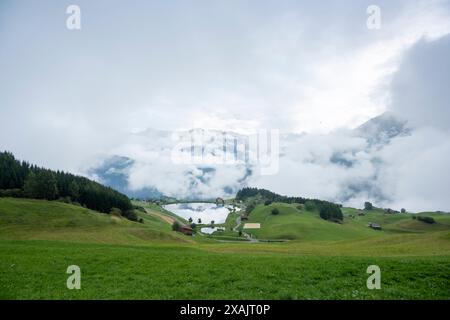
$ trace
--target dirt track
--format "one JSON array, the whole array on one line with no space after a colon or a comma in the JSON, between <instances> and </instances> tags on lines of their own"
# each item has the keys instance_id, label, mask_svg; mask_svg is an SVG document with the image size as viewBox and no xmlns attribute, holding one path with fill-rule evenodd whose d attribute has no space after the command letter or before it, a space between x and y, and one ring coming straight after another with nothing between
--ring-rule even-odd
<instances>
[{"instance_id":1,"label":"dirt track","mask_svg":"<svg viewBox=\"0 0 450 320\"><path fill-rule=\"evenodd\" d=\"M145 209L147 213L148 214L159 218L165 222L172 225L175 220L175 219L166 215L164 215L158 212L145 208Z\"/></svg>"}]
</instances>

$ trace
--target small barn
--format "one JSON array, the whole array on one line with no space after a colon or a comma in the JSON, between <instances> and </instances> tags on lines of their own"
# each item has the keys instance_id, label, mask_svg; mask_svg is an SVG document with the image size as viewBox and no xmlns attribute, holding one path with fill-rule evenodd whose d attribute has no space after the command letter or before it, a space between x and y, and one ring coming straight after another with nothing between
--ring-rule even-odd
<instances>
[{"instance_id":1,"label":"small barn","mask_svg":"<svg viewBox=\"0 0 450 320\"><path fill-rule=\"evenodd\" d=\"M375 230L382 230L381 226L379 224L375 223L369 223L368 226L369 227Z\"/></svg>"},{"instance_id":2,"label":"small barn","mask_svg":"<svg viewBox=\"0 0 450 320\"><path fill-rule=\"evenodd\" d=\"M186 235L192 236L193 234L193 229L191 227L184 225L180 227L179 231Z\"/></svg>"}]
</instances>

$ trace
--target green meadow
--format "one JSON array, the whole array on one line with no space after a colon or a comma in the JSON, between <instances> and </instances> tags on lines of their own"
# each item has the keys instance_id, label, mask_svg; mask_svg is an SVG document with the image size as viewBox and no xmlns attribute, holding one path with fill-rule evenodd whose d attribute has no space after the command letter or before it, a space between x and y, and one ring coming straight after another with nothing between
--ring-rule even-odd
<instances>
[{"instance_id":1,"label":"green meadow","mask_svg":"<svg viewBox=\"0 0 450 320\"><path fill-rule=\"evenodd\" d=\"M156 205L147 206L148 213L138 211L145 223L134 222L118 217L100 213L78 206L52 201L0 198L0 298L5 299L450 299L450 218L448 214L422 213L435 218L436 224L427 224L412 218L410 214L386 214L380 210L374 210L359 217L357 209L343 208L344 220L341 225L320 219L315 211L309 212L292 205L275 203L268 206L260 205L251 212L248 222L261 223L261 230L244 230L259 239L271 240L281 239L290 240L282 243L229 241L197 234L191 237L171 230L171 225L151 213L168 214ZM81 267L81 290L66 289L67 268L70 264ZM378 265L381 270L381 290L369 290L366 285L367 276L366 270L369 265ZM367 222L375 222L382 225L382 231L368 229ZM278 215L270 214L274 206L280 210ZM226 222L228 228L233 226L231 219Z\"/></svg>"}]
</instances>

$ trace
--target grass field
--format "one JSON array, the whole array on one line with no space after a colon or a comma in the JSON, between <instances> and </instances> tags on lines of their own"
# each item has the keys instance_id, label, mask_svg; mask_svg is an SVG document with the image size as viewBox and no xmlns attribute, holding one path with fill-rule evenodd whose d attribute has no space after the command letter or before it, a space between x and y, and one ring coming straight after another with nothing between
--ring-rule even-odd
<instances>
[{"instance_id":1,"label":"grass field","mask_svg":"<svg viewBox=\"0 0 450 320\"><path fill-rule=\"evenodd\" d=\"M283 243L218 242L202 236L188 237L172 231L169 224L156 217L140 212L145 224L136 223L63 203L34 200L0 198L0 298L7 299L450 299L450 232L448 215L432 214L438 223L430 226L405 215L386 215L376 212L352 219L347 217L341 225L320 220L313 212L304 212L291 205L272 204L281 209L278 216L270 216L270 206L258 206L251 215L250 221L260 221L264 227L256 232L260 238L290 238L295 240ZM370 290L366 288L367 267L374 264L381 268L382 290ZM66 289L67 267L74 264L81 267L81 290ZM383 232L366 228L367 221L383 223ZM352 214L352 209L345 208L345 216Z\"/></svg>"}]
</instances>

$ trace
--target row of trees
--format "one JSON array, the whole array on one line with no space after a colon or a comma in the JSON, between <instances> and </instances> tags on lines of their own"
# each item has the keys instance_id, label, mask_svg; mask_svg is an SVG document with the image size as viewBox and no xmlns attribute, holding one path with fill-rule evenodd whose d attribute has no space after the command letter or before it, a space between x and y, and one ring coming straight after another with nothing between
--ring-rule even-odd
<instances>
[{"instance_id":1,"label":"row of trees","mask_svg":"<svg viewBox=\"0 0 450 320\"><path fill-rule=\"evenodd\" d=\"M327 202L323 202L318 206L319 210L319 214L322 219L331 221L338 222L343 220L343 214L339 205L333 203Z\"/></svg>"},{"instance_id":2,"label":"row of trees","mask_svg":"<svg viewBox=\"0 0 450 320\"><path fill-rule=\"evenodd\" d=\"M370 210L368 211L375 209L375 208L371 202L365 202L364 205L364 210ZM388 208L384 209L385 212L391 214L399 213L399 211L391 209L392 208ZM402 213L406 213L406 209L405 208L401 208L400 212Z\"/></svg>"},{"instance_id":3,"label":"row of trees","mask_svg":"<svg viewBox=\"0 0 450 320\"><path fill-rule=\"evenodd\" d=\"M23 161L21 162L15 159L13 154L8 152L0 152L0 196L24 197L29 198L53 200L60 198L65 199L70 202L76 202L89 208L100 212L109 213L112 208L119 208L126 216L131 213L133 207L128 197L110 188L89 179L61 171L55 171L35 166Z\"/></svg>"},{"instance_id":4,"label":"row of trees","mask_svg":"<svg viewBox=\"0 0 450 320\"><path fill-rule=\"evenodd\" d=\"M308 199L301 197L293 197L283 196L270 191L265 189L253 188L247 187L238 191L236 195L236 200L240 200L244 201L249 198L259 196L265 199L269 203L273 202L292 203L301 203L301 204L305 203Z\"/></svg>"}]
</instances>

